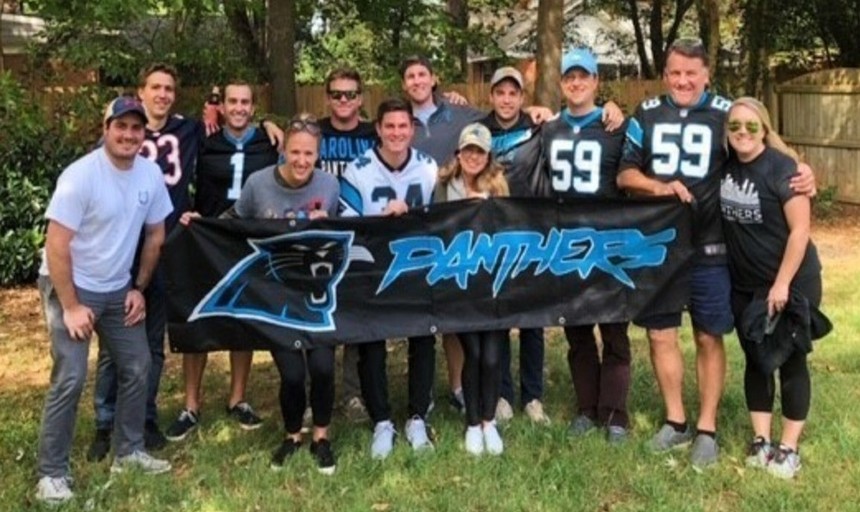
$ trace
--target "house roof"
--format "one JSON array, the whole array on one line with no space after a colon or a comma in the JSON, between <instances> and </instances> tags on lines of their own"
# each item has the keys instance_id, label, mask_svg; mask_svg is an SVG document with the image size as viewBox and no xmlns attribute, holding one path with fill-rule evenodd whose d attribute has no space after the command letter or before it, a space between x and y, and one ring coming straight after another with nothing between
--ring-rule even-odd
<instances>
[{"instance_id":1,"label":"house roof","mask_svg":"<svg viewBox=\"0 0 860 512\"><path fill-rule=\"evenodd\" d=\"M35 16L31 16L14 14L2 14L2 20L0 20L0 38L2 38L2 47L5 54L20 54L26 52L26 46L31 42L39 40L40 34L46 25L44 19Z\"/></svg>"}]
</instances>

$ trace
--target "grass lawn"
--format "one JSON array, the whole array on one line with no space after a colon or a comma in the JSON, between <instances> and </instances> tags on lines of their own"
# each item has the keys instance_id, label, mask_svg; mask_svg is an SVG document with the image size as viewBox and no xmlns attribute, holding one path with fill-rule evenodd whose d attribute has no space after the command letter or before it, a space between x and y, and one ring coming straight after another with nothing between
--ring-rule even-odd
<instances>
[{"instance_id":1,"label":"grass lawn","mask_svg":"<svg viewBox=\"0 0 860 512\"><path fill-rule=\"evenodd\" d=\"M744 451L751 434L742 391L743 359L735 337L728 337L729 371L719 419L722 452L719 466L700 472L691 467L687 451L654 455L643 446L662 421L662 404L651 369L643 330L632 328L634 370L630 402L632 437L625 446L611 448L599 434L571 441L565 431L573 409L572 387L565 357L566 345L558 329L548 331L545 380L545 404L553 422L549 427L534 426L519 414L502 432L507 447L503 457L469 457L462 448L463 419L447 406L443 358L438 348L437 409L431 418L437 447L434 453L413 455L404 441L397 444L393 456L382 462L369 460L370 425L352 425L337 412L331 432L339 463L334 477L319 476L307 449L276 473L269 468L270 455L279 442L282 429L277 401L278 376L267 353L256 355L248 397L266 420L263 429L243 433L224 414L229 374L224 353L213 356L206 374L202 428L183 442L171 445L160 454L170 459L175 469L167 475L149 477L134 473L110 476L108 462L88 464L83 457L93 436L92 385L82 401L71 459L77 497L59 510L129 511L154 510L225 511L313 510L416 511L432 510L521 511L577 510L600 511L664 510L751 511L860 510L860 252L856 250L860 227L856 220L813 230L825 267L824 310L834 322L834 332L819 343L811 356L813 399L809 423L801 445L804 467L796 481L784 482L743 466ZM25 288L0 291L0 510L40 510L33 498L39 422L51 366L48 343L35 289ZM169 354L160 394L161 422L165 428L182 406L181 357ZM399 345L389 356L392 402L401 429L406 399L405 348ZM682 330L687 369L685 400L694 419L697 400L693 375L693 347L689 327Z\"/></svg>"}]
</instances>

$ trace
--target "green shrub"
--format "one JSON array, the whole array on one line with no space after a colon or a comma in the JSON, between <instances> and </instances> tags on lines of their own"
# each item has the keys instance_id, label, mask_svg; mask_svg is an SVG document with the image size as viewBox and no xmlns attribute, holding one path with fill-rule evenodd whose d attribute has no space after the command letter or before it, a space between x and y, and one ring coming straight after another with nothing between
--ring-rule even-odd
<instances>
[{"instance_id":1,"label":"green shrub","mask_svg":"<svg viewBox=\"0 0 860 512\"><path fill-rule=\"evenodd\" d=\"M1 74L0 79L0 138L3 148L3 156L0 160L0 286L24 283L34 280L38 266L38 253L44 242L44 213L58 175L66 166L86 152L97 138L102 109L114 92L108 89L80 89L74 92L38 97L28 92L8 74Z\"/></svg>"},{"instance_id":2,"label":"green shrub","mask_svg":"<svg viewBox=\"0 0 860 512\"><path fill-rule=\"evenodd\" d=\"M831 221L837 218L841 212L842 208L837 199L838 191L837 186L829 186L818 190L817 194L813 200L812 205L812 212L815 219L822 221Z\"/></svg>"}]
</instances>

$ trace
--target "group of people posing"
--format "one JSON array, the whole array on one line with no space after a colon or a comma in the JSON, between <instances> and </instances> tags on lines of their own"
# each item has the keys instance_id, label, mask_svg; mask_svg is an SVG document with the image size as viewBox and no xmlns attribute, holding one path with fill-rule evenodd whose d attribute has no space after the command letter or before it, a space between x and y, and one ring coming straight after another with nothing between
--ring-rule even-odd
<instances>
[{"instance_id":1,"label":"group of people posing","mask_svg":"<svg viewBox=\"0 0 860 512\"><path fill-rule=\"evenodd\" d=\"M773 131L765 106L751 97L731 101L709 92L708 56L699 40L679 39L669 48L664 76L667 94L643 102L628 120L613 103L597 106L599 75L596 55L578 48L562 56L560 88L566 103L558 115L540 106L524 108L523 76L514 67L500 67L491 78L491 113L479 112L455 94L438 95L432 63L420 55L406 59L400 68L404 97L382 101L373 123L360 119L363 86L359 73L347 67L333 70L325 82L331 115L319 121L306 113L295 117L282 129L269 122L253 125L255 100L251 86L238 80L223 87L221 126L208 136L203 123L171 113L179 77L171 67L157 63L141 72L136 98L119 97L106 108L102 145L68 167L61 175L46 214L49 221L43 268L39 280L54 362L39 440L37 499L58 503L72 498L69 459L77 408L86 379L89 338L98 333L99 354L95 396L96 432L87 459L98 461L115 451L111 471L168 472L171 464L148 454L185 437L201 422L201 388L207 354L182 354L186 404L163 434L157 423L156 397L164 360L165 284L159 260L165 232L186 227L198 217L317 219L338 216L386 216L393 223L408 210L438 202L510 196L560 198L674 197L693 207L694 262L688 292L696 350L699 416L690 422L682 400L683 362L678 333L682 312L635 320L647 330L654 370L666 409L665 421L648 444L655 452L691 445L691 463L701 468L718 462L717 412L727 370L723 336L735 328L747 355L744 388L753 430L747 463L791 479L801 467L798 443L809 408L811 390L806 350L790 350L779 364L783 422L778 443L773 433L774 369L756 364L754 330L747 325L751 309L762 306L767 336L792 334L772 327L801 303L814 312L821 301L820 264L809 236L812 173ZM464 449L472 455L504 453L504 442L496 424L513 416L510 334L506 329L443 335L451 403L465 414ZM565 326L577 411L567 430L575 437L602 428L611 444L629 439L628 397L631 357L627 323ZM329 430L335 403L335 346L271 351L281 378L279 397L285 435L272 457L272 468L280 468L303 446L303 418L310 402L310 449L321 473L332 474L337 466ZM343 346L343 408L349 417L371 419L370 456L383 460L394 450L397 431L388 395L385 340ZM411 450L433 450L427 418L434 406L435 336L408 339L408 402L403 432ZM549 423L543 404L544 332L540 329L520 329L520 404L532 422ZM243 429L256 429L263 423L245 397L253 352L230 351L231 383L227 412Z\"/></svg>"}]
</instances>

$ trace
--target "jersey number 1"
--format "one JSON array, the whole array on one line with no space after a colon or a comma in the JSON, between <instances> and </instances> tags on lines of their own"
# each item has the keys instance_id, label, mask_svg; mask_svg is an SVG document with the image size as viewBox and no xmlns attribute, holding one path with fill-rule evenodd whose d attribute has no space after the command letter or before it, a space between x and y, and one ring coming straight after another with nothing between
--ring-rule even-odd
<instances>
[{"instance_id":1,"label":"jersey number 1","mask_svg":"<svg viewBox=\"0 0 860 512\"><path fill-rule=\"evenodd\" d=\"M244 167L245 154L242 152L236 152L230 159L230 164L233 170L231 187L227 191L227 200L238 200L241 192Z\"/></svg>"}]
</instances>

